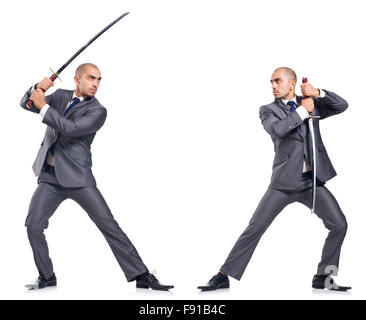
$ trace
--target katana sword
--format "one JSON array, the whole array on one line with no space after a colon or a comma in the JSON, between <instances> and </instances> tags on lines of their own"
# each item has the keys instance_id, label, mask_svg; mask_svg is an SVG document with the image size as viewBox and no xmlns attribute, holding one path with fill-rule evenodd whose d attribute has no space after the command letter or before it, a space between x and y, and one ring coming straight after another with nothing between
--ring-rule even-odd
<instances>
[{"instance_id":1,"label":"katana sword","mask_svg":"<svg viewBox=\"0 0 366 320\"><path fill-rule=\"evenodd\" d=\"M72 56L61 68L60 67L56 73L55 71L49 79L53 82L57 79L59 75L74 59L92 43L100 36L111 27L120 20L124 17L130 13L128 11L120 16L102 30L97 34L90 40ZM29 100L26 105L30 110L33 105L33 101Z\"/></svg>"},{"instance_id":2,"label":"katana sword","mask_svg":"<svg viewBox=\"0 0 366 320\"><path fill-rule=\"evenodd\" d=\"M316 141L314 132L314 128L313 121L314 117L317 118L317 116L313 116L312 112L310 112L309 115L309 127L311 139L313 155L312 160L313 158L312 165L313 177L313 181L312 204L311 213L315 213L316 190L316 175L317 177L316 168ZM303 77L302 79L302 83L306 83L307 81L307 77ZM308 96L304 96L305 99L309 98Z\"/></svg>"}]
</instances>

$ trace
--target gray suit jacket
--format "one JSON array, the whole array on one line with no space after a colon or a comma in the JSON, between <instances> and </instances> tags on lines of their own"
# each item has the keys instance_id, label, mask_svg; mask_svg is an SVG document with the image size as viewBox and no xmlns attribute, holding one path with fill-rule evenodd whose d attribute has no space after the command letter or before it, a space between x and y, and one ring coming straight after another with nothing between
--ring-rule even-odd
<instances>
[{"instance_id":1,"label":"gray suit jacket","mask_svg":"<svg viewBox=\"0 0 366 320\"><path fill-rule=\"evenodd\" d=\"M96 186L96 182L91 170L92 162L92 157L90 149L96 133L102 126L106 120L107 110L99 102L95 97L87 98L77 104L64 117L63 115L66 108L73 95L73 90L66 90L60 89L51 94L46 97L47 104L51 106L47 111L43 119L43 123L47 124L45 135L33 166L34 173L37 177L44 169L44 165L47 153L52 144L58 140L55 146L54 153L55 174L59 184L65 187L79 187ZM20 103L22 108L29 110L26 105L31 93L31 87L25 94ZM40 112L34 105L30 111L38 113Z\"/></svg>"},{"instance_id":2,"label":"gray suit jacket","mask_svg":"<svg viewBox=\"0 0 366 320\"><path fill-rule=\"evenodd\" d=\"M308 125L308 120L302 121L297 112L290 112L289 107L283 104L282 99L276 99L273 103L260 107L259 115L265 130L270 134L274 144L275 155L271 180L270 187L281 190L297 190L302 176L304 156L308 147L310 149L310 141ZM324 98L314 99L315 105L313 116L320 116L320 118L314 118L313 120L317 154L317 178L324 183L334 177L336 173L328 156L322 140L319 128L319 120L341 113L347 109L348 103L343 99L334 93L324 90L326 94ZM312 152L309 152L310 160L308 165L312 165ZM297 97L298 105L304 97Z\"/></svg>"}]
</instances>

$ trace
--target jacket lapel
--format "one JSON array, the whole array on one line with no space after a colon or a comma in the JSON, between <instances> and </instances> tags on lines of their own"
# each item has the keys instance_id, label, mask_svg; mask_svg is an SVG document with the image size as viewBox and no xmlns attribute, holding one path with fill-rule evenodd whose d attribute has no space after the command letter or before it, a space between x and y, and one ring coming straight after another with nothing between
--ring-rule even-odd
<instances>
[{"instance_id":1,"label":"jacket lapel","mask_svg":"<svg viewBox=\"0 0 366 320\"><path fill-rule=\"evenodd\" d=\"M281 109L282 110L285 112L285 116L287 116L290 114L290 110L289 107L284 104L281 99L276 99L275 102Z\"/></svg>"},{"instance_id":2,"label":"jacket lapel","mask_svg":"<svg viewBox=\"0 0 366 320\"><path fill-rule=\"evenodd\" d=\"M286 112L286 116L287 115L291 113L289 106L286 106L282 101L282 99L276 99L275 102L278 106ZM297 96L296 94L296 102L297 106L300 106L303 99L303 97L301 96Z\"/></svg>"},{"instance_id":3,"label":"jacket lapel","mask_svg":"<svg viewBox=\"0 0 366 320\"><path fill-rule=\"evenodd\" d=\"M69 119L72 114L77 110L87 105L95 99L96 98L92 97L90 98L86 98L82 101L78 103L69 111L65 117L68 119Z\"/></svg>"},{"instance_id":4,"label":"jacket lapel","mask_svg":"<svg viewBox=\"0 0 366 320\"><path fill-rule=\"evenodd\" d=\"M282 99L276 99L275 102L284 112L284 115L287 116L291 114L291 112L289 106L286 106L282 101ZM304 122L299 126L299 130L297 130L297 133L303 138L305 138L308 131L306 125L307 121L305 122ZM297 106L301 105L301 100L302 102L303 97L296 96L296 100Z\"/></svg>"},{"instance_id":5,"label":"jacket lapel","mask_svg":"<svg viewBox=\"0 0 366 320\"><path fill-rule=\"evenodd\" d=\"M60 107L61 113L59 114L63 115L69 103L72 98L73 94L73 91L68 91L62 98L61 105L61 109Z\"/></svg>"}]
</instances>

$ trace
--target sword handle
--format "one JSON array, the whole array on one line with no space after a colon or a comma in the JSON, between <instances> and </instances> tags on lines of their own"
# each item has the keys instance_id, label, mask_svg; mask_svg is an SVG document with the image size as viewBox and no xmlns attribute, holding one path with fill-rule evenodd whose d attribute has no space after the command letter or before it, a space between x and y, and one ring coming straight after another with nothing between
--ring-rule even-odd
<instances>
[{"instance_id":1,"label":"sword handle","mask_svg":"<svg viewBox=\"0 0 366 320\"><path fill-rule=\"evenodd\" d=\"M307 83L308 81L307 77L303 77L302 79L302 83ZM309 114L310 119L311 118L313 118L313 115L311 111ZM308 97L308 96L304 96L305 99L310 97Z\"/></svg>"},{"instance_id":2,"label":"sword handle","mask_svg":"<svg viewBox=\"0 0 366 320\"><path fill-rule=\"evenodd\" d=\"M26 103L26 107L29 109L31 109L33 107L34 103L32 100L30 100ZM57 71L56 73L53 73L51 77L49 79L53 82L57 79L58 75Z\"/></svg>"}]
</instances>

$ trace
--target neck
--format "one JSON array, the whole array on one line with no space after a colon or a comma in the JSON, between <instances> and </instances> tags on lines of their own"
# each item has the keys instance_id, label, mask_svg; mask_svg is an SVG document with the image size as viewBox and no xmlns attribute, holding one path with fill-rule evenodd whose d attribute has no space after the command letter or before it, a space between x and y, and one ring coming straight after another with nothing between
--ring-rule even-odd
<instances>
[{"instance_id":1,"label":"neck","mask_svg":"<svg viewBox=\"0 0 366 320\"><path fill-rule=\"evenodd\" d=\"M289 94L282 98L282 99L290 101L291 100L295 97L295 94L293 93L291 93Z\"/></svg>"},{"instance_id":2,"label":"neck","mask_svg":"<svg viewBox=\"0 0 366 320\"><path fill-rule=\"evenodd\" d=\"M84 97L85 98L81 93L78 87L77 89L76 87L75 91L75 95L78 97Z\"/></svg>"}]
</instances>

